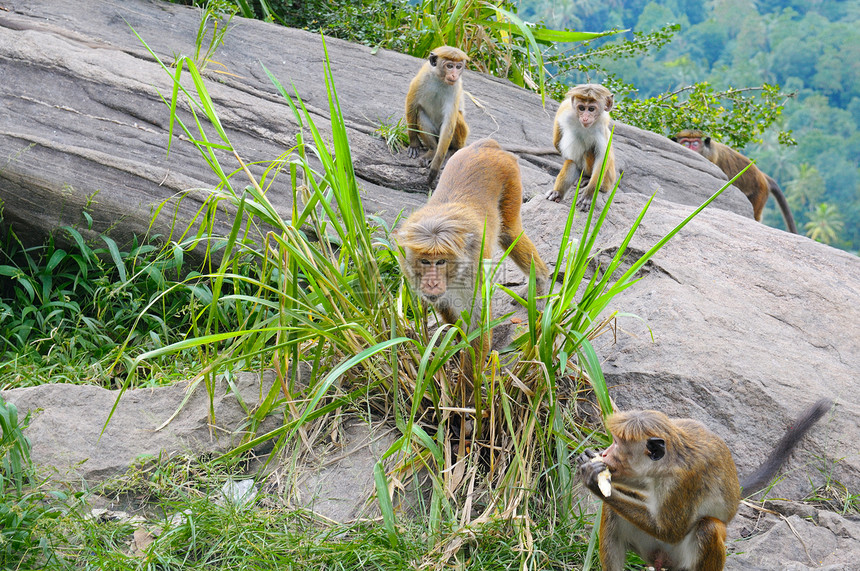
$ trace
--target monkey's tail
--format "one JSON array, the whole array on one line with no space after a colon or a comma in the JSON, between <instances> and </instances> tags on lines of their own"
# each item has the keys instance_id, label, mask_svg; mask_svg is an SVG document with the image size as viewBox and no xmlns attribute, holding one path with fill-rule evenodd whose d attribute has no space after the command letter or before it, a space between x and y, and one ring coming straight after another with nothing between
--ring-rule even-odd
<instances>
[{"instance_id":1,"label":"monkey's tail","mask_svg":"<svg viewBox=\"0 0 860 571\"><path fill-rule=\"evenodd\" d=\"M822 398L803 412L778 442L768 458L751 474L744 478L741 482L744 497L749 496L759 491L768 485L784 462L788 459L792 451L799 441L805 434L832 406L832 400L828 398Z\"/></svg>"},{"instance_id":2,"label":"monkey's tail","mask_svg":"<svg viewBox=\"0 0 860 571\"><path fill-rule=\"evenodd\" d=\"M786 199L780 188L775 180L769 176L765 175L767 180L769 189L777 202L784 217L789 232L799 234L792 214Z\"/></svg>"},{"instance_id":3,"label":"monkey's tail","mask_svg":"<svg viewBox=\"0 0 860 571\"><path fill-rule=\"evenodd\" d=\"M554 147L532 147L513 145L502 145L503 150L519 155L526 154L538 156L549 155L560 155L559 151Z\"/></svg>"}]
</instances>

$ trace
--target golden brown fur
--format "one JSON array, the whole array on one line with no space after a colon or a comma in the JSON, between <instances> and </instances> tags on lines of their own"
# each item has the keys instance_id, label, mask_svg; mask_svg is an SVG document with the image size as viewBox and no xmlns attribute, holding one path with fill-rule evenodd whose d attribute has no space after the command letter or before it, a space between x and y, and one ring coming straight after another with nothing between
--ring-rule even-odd
<instances>
[{"instance_id":1,"label":"golden brown fur","mask_svg":"<svg viewBox=\"0 0 860 571\"><path fill-rule=\"evenodd\" d=\"M462 50L448 46L440 46L433 50L419 72L411 81L406 100L406 118L409 140L408 156L418 158L422 142L427 151L421 157L421 166L429 166L428 184L432 187L449 150L456 150L463 147L468 136L469 130L464 118L463 105L463 91L461 75L469 58Z\"/></svg>"},{"instance_id":2,"label":"golden brown fur","mask_svg":"<svg viewBox=\"0 0 860 571\"><path fill-rule=\"evenodd\" d=\"M495 140L485 139L469 145L454 154L443 172L435 191L426 204L407 219L396 232L395 237L403 252L401 263L405 275L427 303L433 304L447 323L455 323L463 310L470 310L469 329L474 330L479 322L481 307L480 295L473 297L476 282L481 279L482 258L490 259L497 244L506 250L517 240L510 253L511 258L527 276L531 263L535 265L538 296L547 292L549 272L533 244L523 231L521 219L522 187L519 166L515 156L501 149ZM490 337L488 333L476 342L475 346L482 363L489 351ZM482 239L486 250L481 252Z\"/></svg>"},{"instance_id":3,"label":"golden brown fur","mask_svg":"<svg viewBox=\"0 0 860 571\"><path fill-rule=\"evenodd\" d=\"M604 571L621 571L624 567L628 547L659 571L665 569L695 571L722 571L725 563L726 526L735 515L743 492L749 495L766 486L803 436L829 409L832 403L829 399L821 399L802 413L776 446L762 466L740 484L731 453L724 441L699 422L689 419L673 419L656 410L632 411L612 415L605 421L614 443L599 455L587 450L580 458L579 471L585 485L604 502L599 531L601 564ZM612 490L608 497L604 497L598 485L598 476L605 468L610 470Z\"/></svg>"},{"instance_id":4,"label":"golden brown fur","mask_svg":"<svg viewBox=\"0 0 860 571\"><path fill-rule=\"evenodd\" d=\"M755 220L760 222L769 194L773 194L780 208L789 231L798 234L795 222L787 202L781 190L775 180L764 174L754 163L733 184L744 193L752 204ZM702 132L697 130L682 130L671 139L700 154L719 167L730 180L751 163L749 159L737 151L723 144L704 136Z\"/></svg>"}]
</instances>

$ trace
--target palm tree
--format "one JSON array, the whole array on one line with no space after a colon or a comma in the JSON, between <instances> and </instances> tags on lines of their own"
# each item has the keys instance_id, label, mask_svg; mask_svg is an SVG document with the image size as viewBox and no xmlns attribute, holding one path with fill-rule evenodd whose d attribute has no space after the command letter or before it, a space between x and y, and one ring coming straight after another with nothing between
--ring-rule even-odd
<instances>
[{"instance_id":1,"label":"palm tree","mask_svg":"<svg viewBox=\"0 0 860 571\"><path fill-rule=\"evenodd\" d=\"M837 206L826 203L820 203L810 215L810 221L803 226L807 236L812 239L827 244L832 244L839 241L839 235L844 228L844 222Z\"/></svg>"},{"instance_id":2,"label":"palm tree","mask_svg":"<svg viewBox=\"0 0 860 571\"><path fill-rule=\"evenodd\" d=\"M813 206L823 197L824 191L824 180L817 168L805 163L800 165L797 176L788 182L785 186L786 199L793 210L798 211L811 210Z\"/></svg>"}]
</instances>

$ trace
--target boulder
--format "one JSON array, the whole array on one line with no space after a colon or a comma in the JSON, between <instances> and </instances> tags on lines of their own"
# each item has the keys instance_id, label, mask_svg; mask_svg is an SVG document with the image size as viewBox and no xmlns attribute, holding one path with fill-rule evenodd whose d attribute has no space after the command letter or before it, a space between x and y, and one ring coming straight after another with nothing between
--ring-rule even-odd
<instances>
[{"instance_id":1,"label":"boulder","mask_svg":"<svg viewBox=\"0 0 860 571\"><path fill-rule=\"evenodd\" d=\"M174 207L164 209L150 230L151 215L161 202L172 199L179 221L190 220L218 181L192 144L178 130L167 155L169 112L160 96L170 97L173 81L134 35L135 31L167 66L180 54L193 54L201 10L152 0L109 3L87 0L72 3L10 0L0 14L0 58L3 62L0 125L0 193L5 219L28 243L38 243L62 225L76 226L90 239L105 231L121 244L128 243L132 234L170 236ZM271 162L294 146L299 128L290 109L264 71L264 66L292 93L293 84L325 138L330 141L329 109L324 76L326 48L350 139L353 160L367 210L391 222L402 209L411 210L427 200L426 171L403 153L392 155L382 140L371 133L380 123L400 120L408 84L423 62L413 57L327 38L324 46L320 35L236 17L222 44L205 70L207 85L231 144L245 163ZM661 136L618 123L615 136L618 167L624 171L620 190L659 195L683 204L698 204L719 187L726 178L714 165ZM504 144L549 146L556 103L550 100L544 109L537 95L476 71L464 73L471 140L492 136ZM525 156L522 162L526 197L550 190L561 159ZM275 181L267 195L284 217L289 217L292 195L286 175ZM717 205L750 217L753 209L734 187ZM240 166L231 153L218 151L217 155L228 172ZM183 104L178 113L187 126L195 123ZM238 193L248 182L241 176L233 180ZM227 217L219 218L217 229L227 232ZM84 223L83 210L93 217L92 227ZM192 86L187 72L184 85Z\"/></svg>"},{"instance_id":2,"label":"boulder","mask_svg":"<svg viewBox=\"0 0 860 571\"><path fill-rule=\"evenodd\" d=\"M727 441L742 475L750 472L761 462L784 431L805 407L826 396L837 402L831 412L815 426L793 457L771 496L801 499L830 477L853 489L860 489L860 458L856 453L859 408L857 372L860 365L860 257L771 227L720 208L705 208L640 270L641 280L613 299L606 312L619 312L617 336L605 335L594 341L612 397L620 409L655 408L672 416L698 419ZM568 214L569 206L534 200L523 206L524 227L545 260L552 266L557 254L559 234ZM597 261L605 267L647 201L645 196L629 193L617 195L596 243ZM629 265L690 214L693 208L657 199L653 201L630 245ZM579 213L574 220L573 236L581 231L585 216ZM523 276L515 269L504 273L512 285ZM499 334L495 344L500 347L508 340Z\"/></svg>"},{"instance_id":3,"label":"boulder","mask_svg":"<svg viewBox=\"0 0 860 571\"><path fill-rule=\"evenodd\" d=\"M35 465L50 470L49 475L54 481L90 485L124 473L136 462L182 454L205 456L225 453L242 442L249 432L248 412L255 410L275 381L273 372L261 377L251 373L238 373L231 387L221 379L213 388L212 410L215 422L211 421L209 396L203 383L184 382L165 387L132 389L124 392L118 402L119 392L85 385L49 384L3 391L0 396L17 407L21 419L28 410L32 415L26 434L31 444L31 459ZM264 433L278 427L282 421L272 415L257 430Z\"/></svg>"}]
</instances>

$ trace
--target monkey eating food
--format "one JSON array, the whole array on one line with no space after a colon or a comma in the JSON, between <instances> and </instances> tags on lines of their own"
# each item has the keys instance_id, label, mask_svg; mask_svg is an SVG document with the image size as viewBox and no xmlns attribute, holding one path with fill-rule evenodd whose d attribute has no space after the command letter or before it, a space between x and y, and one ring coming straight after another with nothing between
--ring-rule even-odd
<instances>
[{"instance_id":1,"label":"monkey eating food","mask_svg":"<svg viewBox=\"0 0 860 571\"><path fill-rule=\"evenodd\" d=\"M553 189L546 194L547 199L559 202L563 199L568 190L575 185L581 173L588 181L587 185L577 201L577 207L584 210L588 209L597 186L605 156L606 167L599 191L605 192L614 186L617 179L613 150L609 147L610 131L610 120L609 113L613 106L614 102L611 92L600 84L583 84L576 86L569 91L557 111L553 128L553 144L565 160L561 170L556 179Z\"/></svg>"},{"instance_id":2,"label":"monkey eating food","mask_svg":"<svg viewBox=\"0 0 860 571\"><path fill-rule=\"evenodd\" d=\"M474 331L480 322L481 308L480 292L475 300L476 283L482 278L482 258L491 258L496 245L510 252L510 257L528 277L531 264L535 266L537 296L547 294L549 271L531 240L524 233L521 220L522 186L519 165L515 156L503 150L494 139L482 139L460 150L451 157L439 180L438 186L426 204L410 216L395 233L395 239L403 251L400 261L405 276L424 300L435 307L446 323L456 323L463 310L470 310L469 331ZM490 336L488 332L477 340L473 346L482 363L489 351Z\"/></svg>"},{"instance_id":3,"label":"monkey eating food","mask_svg":"<svg viewBox=\"0 0 860 571\"><path fill-rule=\"evenodd\" d=\"M797 228L788 204L777 182L772 178L764 173L753 164L733 184L745 194L752 205L755 220L761 222L763 210L770 194L774 196L785 220L788 231L797 234ZM697 130L682 130L671 139L691 150L700 154L720 168L729 179L733 178L752 162L749 159L737 151L723 144L704 136L702 132Z\"/></svg>"},{"instance_id":4,"label":"monkey eating food","mask_svg":"<svg viewBox=\"0 0 860 571\"><path fill-rule=\"evenodd\" d=\"M429 166L428 185L432 187L449 150L457 150L464 146L469 130L464 118L463 105L463 91L461 75L469 58L464 51L449 46L441 46L434 49L418 73L411 81L406 98L406 118L409 140L408 157L418 158L422 142L427 151L421 158L421 166Z\"/></svg>"},{"instance_id":5,"label":"monkey eating food","mask_svg":"<svg viewBox=\"0 0 860 571\"><path fill-rule=\"evenodd\" d=\"M606 425L613 438L613 444L600 454L587 450L579 457L579 474L585 486L604 502L599 530L601 566L604 571L621 571L624 567L628 547L659 571L719 571L724 570L726 526L736 514L741 497L741 489L748 496L766 487L802 437L832 406L832 400L821 399L802 413L777 444L771 454L757 470L739 482L731 452L723 440L700 423L691 419L673 419L658 411L649 410L618 413L607 418ZM611 474L610 494L601 486L602 474L607 468Z\"/></svg>"}]
</instances>

